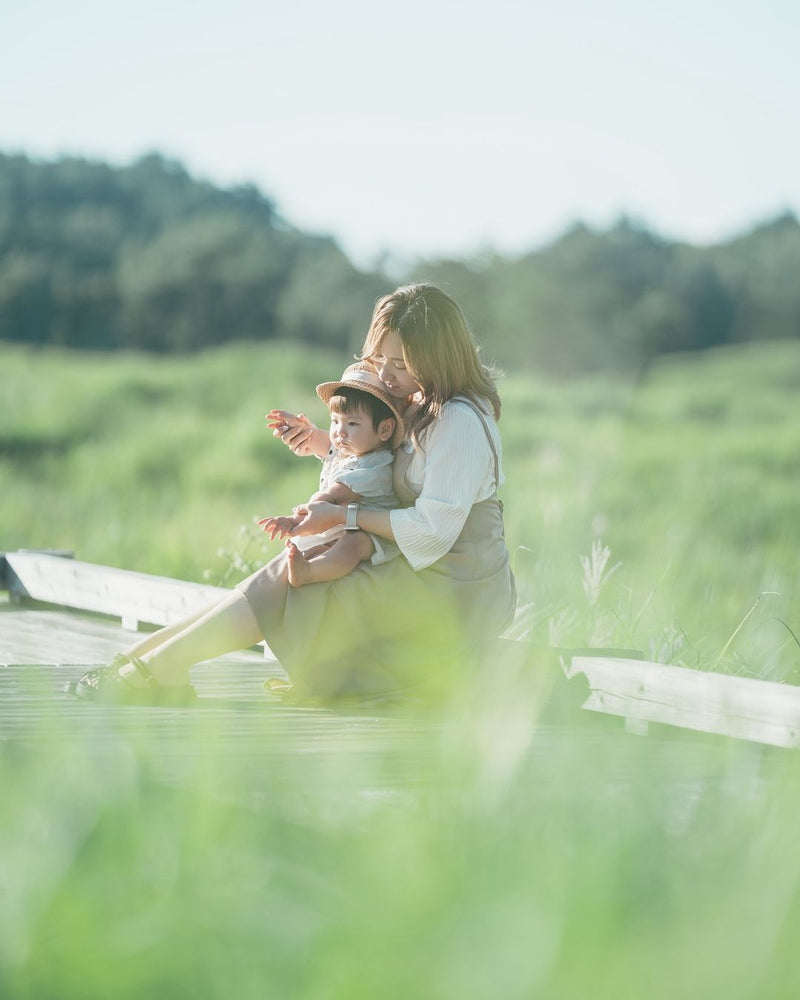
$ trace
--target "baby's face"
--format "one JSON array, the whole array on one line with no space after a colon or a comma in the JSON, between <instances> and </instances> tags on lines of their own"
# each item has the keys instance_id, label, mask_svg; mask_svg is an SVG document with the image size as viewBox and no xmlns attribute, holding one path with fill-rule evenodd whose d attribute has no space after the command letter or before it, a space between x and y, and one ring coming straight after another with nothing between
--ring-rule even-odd
<instances>
[{"instance_id":1,"label":"baby's face","mask_svg":"<svg viewBox=\"0 0 800 1000\"><path fill-rule=\"evenodd\" d=\"M347 414L331 412L330 437L333 445L340 451L346 454L357 456L364 455L383 445L387 439L380 434L381 423L378 430L374 429L371 415L365 411L360 409L355 412Z\"/></svg>"}]
</instances>

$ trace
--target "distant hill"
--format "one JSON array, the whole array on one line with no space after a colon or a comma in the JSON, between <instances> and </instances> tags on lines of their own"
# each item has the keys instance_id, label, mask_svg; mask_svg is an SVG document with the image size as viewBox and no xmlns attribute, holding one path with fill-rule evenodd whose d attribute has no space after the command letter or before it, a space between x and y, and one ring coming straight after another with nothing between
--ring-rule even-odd
<instances>
[{"instance_id":1,"label":"distant hill","mask_svg":"<svg viewBox=\"0 0 800 1000\"><path fill-rule=\"evenodd\" d=\"M360 345L375 298L396 283L385 276L356 269L332 238L301 232L281 218L271 200L251 185L224 190L190 176L181 164L153 153L124 168L71 157L49 162L0 153L0 340L106 350L190 351L232 340L290 340L352 351ZM666 240L626 217L604 232L576 223L550 245L516 257L492 255L470 260L419 260L408 280L426 278L442 283L462 303L490 357L506 367L532 367L562 373L607 369L638 369L660 354L735 342L800 338L800 223L788 212L724 244L705 248Z\"/></svg>"}]
</instances>

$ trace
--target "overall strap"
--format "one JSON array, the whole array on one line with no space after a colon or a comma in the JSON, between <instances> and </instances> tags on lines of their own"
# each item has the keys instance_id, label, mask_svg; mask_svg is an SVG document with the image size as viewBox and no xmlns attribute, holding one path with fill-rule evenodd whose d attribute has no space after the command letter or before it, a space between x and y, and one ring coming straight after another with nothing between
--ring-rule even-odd
<instances>
[{"instance_id":1,"label":"overall strap","mask_svg":"<svg viewBox=\"0 0 800 1000\"><path fill-rule=\"evenodd\" d=\"M462 402L469 406L477 415L482 425L492 452L494 461L495 491L499 486L499 458L497 450L486 421L485 415L479 407L469 398L462 395L453 396L454 401Z\"/></svg>"}]
</instances>

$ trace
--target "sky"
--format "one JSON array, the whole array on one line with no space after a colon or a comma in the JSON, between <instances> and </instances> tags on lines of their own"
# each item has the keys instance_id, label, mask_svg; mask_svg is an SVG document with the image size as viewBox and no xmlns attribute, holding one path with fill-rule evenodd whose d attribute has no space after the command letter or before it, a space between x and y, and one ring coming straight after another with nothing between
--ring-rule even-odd
<instances>
[{"instance_id":1,"label":"sky","mask_svg":"<svg viewBox=\"0 0 800 1000\"><path fill-rule=\"evenodd\" d=\"M306 231L333 235L358 265L444 256L468 257L492 251L515 254L543 247L576 221L604 228L626 213L664 236L704 244L723 241L780 212L800 210L800 142L798 126L800 6L795 0L669 0L490 0L283 0L158 0L112 4L105 0L26 0L0 9L0 150L46 159L72 154L122 165L155 150L181 161L190 173L225 187L252 182L275 202L283 218Z\"/></svg>"}]
</instances>

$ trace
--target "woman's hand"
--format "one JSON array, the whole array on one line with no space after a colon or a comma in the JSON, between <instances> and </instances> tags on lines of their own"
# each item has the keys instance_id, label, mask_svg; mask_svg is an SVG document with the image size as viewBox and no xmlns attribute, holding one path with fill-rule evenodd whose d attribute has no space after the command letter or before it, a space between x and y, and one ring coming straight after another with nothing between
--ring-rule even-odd
<instances>
[{"instance_id":1,"label":"woman's hand","mask_svg":"<svg viewBox=\"0 0 800 1000\"><path fill-rule=\"evenodd\" d=\"M341 506L323 501L311 501L308 503L294 508L295 515L300 518L299 523L289 532L289 536L320 534L330 528L344 524L344 511Z\"/></svg>"},{"instance_id":2,"label":"woman's hand","mask_svg":"<svg viewBox=\"0 0 800 1000\"><path fill-rule=\"evenodd\" d=\"M305 456L319 453L319 440L315 441L315 437L319 439L321 429L312 424L304 414L295 415L283 410L273 409L265 416L268 426L273 431L273 436L281 439L293 453L299 456Z\"/></svg>"}]
</instances>

